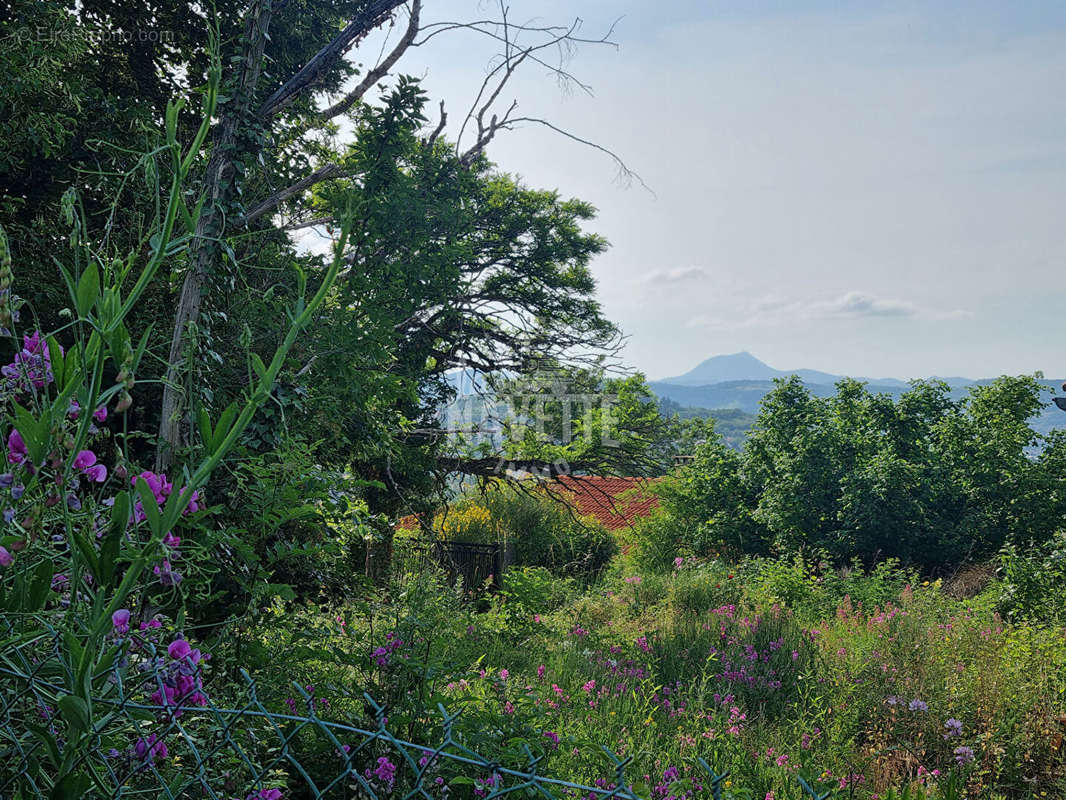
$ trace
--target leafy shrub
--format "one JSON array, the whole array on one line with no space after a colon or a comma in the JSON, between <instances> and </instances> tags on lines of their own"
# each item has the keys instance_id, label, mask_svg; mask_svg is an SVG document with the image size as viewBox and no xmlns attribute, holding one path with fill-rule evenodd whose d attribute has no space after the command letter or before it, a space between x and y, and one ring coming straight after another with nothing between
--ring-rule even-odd
<instances>
[{"instance_id":1,"label":"leafy shrub","mask_svg":"<svg viewBox=\"0 0 1066 800\"><path fill-rule=\"evenodd\" d=\"M287 438L277 450L249 454L234 467L230 480L221 488L228 501L222 509L219 557L226 561L229 592L236 591L249 602L259 603L277 595L285 599L337 598L350 594L367 571L367 546L385 535L388 526L383 519L372 516L359 495L363 483L317 464L310 444Z\"/></svg>"},{"instance_id":2,"label":"leafy shrub","mask_svg":"<svg viewBox=\"0 0 1066 800\"><path fill-rule=\"evenodd\" d=\"M513 550L515 566L541 566L556 574L588 579L601 573L618 548L611 535L600 525L591 520L575 520L569 510L554 500L507 486L489 488L481 495L462 500L437 519L434 526L447 538L481 542L497 542Z\"/></svg>"},{"instance_id":3,"label":"leafy shrub","mask_svg":"<svg viewBox=\"0 0 1066 800\"><path fill-rule=\"evenodd\" d=\"M670 605L679 611L697 614L708 612L723 605L739 603L743 594L743 588L734 568L723 562L715 560L705 564L682 560L676 567L670 585L668 596Z\"/></svg>"},{"instance_id":4,"label":"leafy shrub","mask_svg":"<svg viewBox=\"0 0 1066 800\"><path fill-rule=\"evenodd\" d=\"M771 558L750 559L743 567L745 582L752 597L757 599L762 608L778 603L796 612L801 619L812 621L832 613L845 598L855 606L871 609L898 600L903 589L916 581L914 574L902 569L896 561L890 560L878 564L868 572L856 561L849 567L834 568L825 559L808 559L799 556L792 558Z\"/></svg>"},{"instance_id":5,"label":"leafy shrub","mask_svg":"<svg viewBox=\"0 0 1066 800\"><path fill-rule=\"evenodd\" d=\"M630 543L630 555L636 567L646 572L667 571L671 569L674 559L682 554L682 548L686 538L684 531L685 523L670 514L662 507L653 510L651 514L635 521L631 530L626 535ZM691 554L691 549L684 546L684 554Z\"/></svg>"},{"instance_id":6,"label":"leafy shrub","mask_svg":"<svg viewBox=\"0 0 1066 800\"><path fill-rule=\"evenodd\" d=\"M512 604L517 606L531 614L555 611L571 599L575 593L575 588L572 582L559 578L543 567L519 567L505 571L502 580L501 594Z\"/></svg>"},{"instance_id":7,"label":"leafy shrub","mask_svg":"<svg viewBox=\"0 0 1066 800\"><path fill-rule=\"evenodd\" d=\"M1043 386L1033 377L1002 377L989 384L971 388L966 399L954 400L946 383L917 382L898 399L870 393L859 381L842 380L834 397L816 397L796 378L780 382L762 401L760 413L742 452L733 451L716 438L697 448L694 460L663 482L659 490L665 510L675 521L679 548L701 556L720 554L826 554L834 564L847 564L857 556L867 567L888 557L933 572L965 560L991 558L1006 542L1046 542L1066 511L1066 435L1039 436L1028 422L1041 409Z\"/></svg>"},{"instance_id":8,"label":"leafy shrub","mask_svg":"<svg viewBox=\"0 0 1066 800\"><path fill-rule=\"evenodd\" d=\"M1024 555L1013 545L1006 546L1000 555L1000 572L1002 579L999 605L1002 611L1010 617L1037 620L1047 623L1066 617L1066 611L1062 599L1066 592L1066 532L1060 531L1044 546Z\"/></svg>"}]
</instances>

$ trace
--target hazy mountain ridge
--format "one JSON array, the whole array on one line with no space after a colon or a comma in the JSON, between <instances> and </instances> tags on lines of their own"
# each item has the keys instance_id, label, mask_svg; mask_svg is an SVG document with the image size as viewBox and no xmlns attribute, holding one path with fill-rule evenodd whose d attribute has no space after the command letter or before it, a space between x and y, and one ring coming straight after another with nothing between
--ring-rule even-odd
<instances>
[{"instance_id":1,"label":"hazy mountain ridge","mask_svg":"<svg viewBox=\"0 0 1066 800\"><path fill-rule=\"evenodd\" d=\"M800 369L789 371L775 369L746 352L708 358L692 370L680 376L649 382L650 389L661 399L668 399L684 407L706 409L735 409L756 414L763 396L774 388L774 379L798 375L811 393L819 397L829 397L836 393L836 383L846 377L816 370ZM858 377L871 393L885 393L897 398L910 387L908 382L892 378L875 379ZM1048 394L1049 407L1033 421L1033 428L1042 433L1066 426L1066 415L1051 405ZM928 380L941 380L948 384L954 399L965 398L969 387L990 384L995 378L972 379L957 377L942 378L934 376ZM1039 382L1053 392L1059 388L1061 380L1044 379Z\"/></svg>"}]
</instances>

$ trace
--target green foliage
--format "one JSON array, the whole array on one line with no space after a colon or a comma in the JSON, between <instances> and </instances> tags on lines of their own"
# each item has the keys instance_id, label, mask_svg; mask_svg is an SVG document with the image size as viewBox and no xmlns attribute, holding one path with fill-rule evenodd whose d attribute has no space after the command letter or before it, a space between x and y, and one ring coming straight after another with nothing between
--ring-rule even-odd
<instances>
[{"instance_id":1,"label":"green foliage","mask_svg":"<svg viewBox=\"0 0 1066 800\"><path fill-rule=\"evenodd\" d=\"M219 560L224 566L215 587L229 612L237 610L232 604L262 604L277 596L287 599L318 600L345 596L360 585L360 575L365 571L366 549L388 532L388 522L371 514L360 496L366 484L344 474L322 468L315 462L313 445L295 440L287 440L277 449L261 454L248 454L233 467L230 480L223 487L226 505L218 509L216 541Z\"/></svg>"},{"instance_id":2,"label":"green foliage","mask_svg":"<svg viewBox=\"0 0 1066 800\"><path fill-rule=\"evenodd\" d=\"M999 619L987 603L956 602L933 585L908 585L909 576L888 564L870 574L791 560L755 559L740 563L684 560L678 570L656 575L624 572L586 590L556 591L558 580L542 569L516 569L505 581L502 599L476 614L432 570L398 576L373 602L304 610L280 617L270 634L253 625L244 634L258 638L277 689L266 692L283 711L290 678L310 685L329 708L360 713L349 687L372 685L374 694L391 698L389 717L414 731L436 736L433 703L462 712L453 727L460 741L505 763L525 744L554 772L573 777L599 777L607 766L600 744L634 757L634 775L648 774L648 787L670 785L663 773L676 766L678 791L699 774L686 769L693 752L732 776L726 791L753 789L755 797L797 797L794 775L835 796L935 798L989 797L1033 800L1060 795L1066 776L1056 716L1066 710L1066 651L1058 631ZM973 763L958 763L960 746L974 751Z\"/></svg>"},{"instance_id":3,"label":"green foliage","mask_svg":"<svg viewBox=\"0 0 1066 800\"><path fill-rule=\"evenodd\" d=\"M834 397L814 398L798 379L782 381L764 398L760 415L743 451L738 454L716 439L698 449L696 459L662 485L663 506L676 521L680 546L698 555L716 552L812 554L821 550L837 564L859 557L867 565L887 557L932 570L966 559L979 560L990 557L1005 544L1047 540L1064 514L1063 437L1052 436L1045 442L1028 424L1041 405L1042 388L1033 378L1001 378L988 385L973 387L965 401L951 401L945 384L917 382L895 402L888 395L871 395L856 381L842 380ZM1035 456L1032 448L1047 445Z\"/></svg>"},{"instance_id":4,"label":"green foliage","mask_svg":"<svg viewBox=\"0 0 1066 800\"><path fill-rule=\"evenodd\" d=\"M517 606L520 612L531 618L536 613L545 613L555 611L575 595L576 588L572 581L560 578L544 567L527 566L509 569L504 573L500 592L510 606Z\"/></svg>"},{"instance_id":5,"label":"green foliage","mask_svg":"<svg viewBox=\"0 0 1066 800\"><path fill-rule=\"evenodd\" d=\"M555 574L589 579L603 571L611 557L617 552L617 545L609 533L594 520L576 520L563 504L536 491L504 485L490 485L483 493L473 494L457 503L437 519L436 527L445 538L479 542L497 542L512 550L516 566L544 567Z\"/></svg>"},{"instance_id":6,"label":"green foliage","mask_svg":"<svg viewBox=\"0 0 1066 800\"><path fill-rule=\"evenodd\" d=\"M676 419L680 434L679 439L681 454L690 454L691 450L687 446L690 442L694 444L701 439L712 438L704 435L701 423L709 419L713 420L714 429L727 445L737 450L741 449L756 419L756 415L738 408L708 408L684 406L668 397L664 397L659 400L660 412L666 417Z\"/></svg>"},{"instance_id":7,"label":"green foliage","mask_svg":"<svg viewBox=\"0 0 1066 800\"><path fill-rule=\"evenodd\" d=\"M676 434L658 412L653 395L644 376L639 373L623 377L610 377L604 368L564 367L544 358L535 374L506 379L490 375L493 396L509 405L511 414L503 419L503 457L510 462L560 468L565 472L638 476L659 475L669 468L676 447L673 440ZM528 471L537 472L537 466L531 466Z\"/></svg>"},{"instance_id":8,"label":"green foliage","mask_svg":"<svg viewBox=\"0 0 1066 800\"><path fill-rule=\"evenodd\" d=\"M1045 544L1034 549L1022 550L1013 545L1007 545L1000 555L1001 594L999 600L1000 609L1011 618L1021 618L1048 623L1061 620L1066 612L1062 600L1066 593L1066 532L1059 531Z\"/></svg>"},{"instance_id":9,"label":"green foliage","mask_svg":"<svg viewBox=\"0 0 1066 800\"><path fill-rule=\"evenodd\" d=\"M644 571L654 573L670 569L675 558L680 554L691 555L691 550L688 544L688 530L683 522L664 508L660 507L653 510L648 516L635 520L631 529L624 534L627 541L627 549L634 564Z\"/></svg>"}]
</instances>

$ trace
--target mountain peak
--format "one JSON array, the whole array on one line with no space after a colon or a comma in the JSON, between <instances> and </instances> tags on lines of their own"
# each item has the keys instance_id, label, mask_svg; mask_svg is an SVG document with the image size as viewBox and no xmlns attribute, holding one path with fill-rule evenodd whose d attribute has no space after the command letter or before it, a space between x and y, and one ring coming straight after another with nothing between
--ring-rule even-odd
<instances>
[{"instance_id":1,"label":"mountain peak","mask_svg":"<svg viewBox=\"0 0 1066 800\"><path fill-rule=\"evenodd\" d=\"M746 380L766 380L786 374L769 366L747 351L741 351L736 353L714 356L702 362L689 372L677 377L663 379L664 383L683 385L704 385L723 382Z\"/></svg>"}]
</instances>

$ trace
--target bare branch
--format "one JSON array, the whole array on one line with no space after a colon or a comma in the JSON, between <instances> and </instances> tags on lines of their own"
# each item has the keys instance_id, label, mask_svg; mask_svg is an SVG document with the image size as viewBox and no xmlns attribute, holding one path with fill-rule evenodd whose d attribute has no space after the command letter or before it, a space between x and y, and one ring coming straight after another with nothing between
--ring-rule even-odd
<instances>
[{"instance_id":1,"label":"bare branch","mask_svg":"<svg viewBox=\"0 0 1066 800\"><path fill-rule=\"evenodd\" d=\"M336 217L329 215L316 217L307 220L285 224L279 228L284 231L294 231L316 226L321 225L325 225L337 222Z\"/></svg>"},{"instance_id":2,"label":"bare branch","mask_svg":"<svg viewBox=\"0 0 1066 800\"><path fill-rule=\"evenodd\" d=\"M433 147L446 125L447 117L443 98L440 102L440 120L437 126L425 143L427 147Z\"/></svg>"},{"instance_id":3,"label":"bare branch","mask_svg":"<svg viewBox=\"0 0 1066 800\"><path fill-rule=\"evenodd\" d=\"M615 163L619 171L619 178L626 182L636 181L646 190L654 196L654 192L635 171L629 168L621 158L613 151L592 141L582 138L551 123L541 118L531 117L516 117L502 121L497 125L497 129L510 129L516 124L525 122L541 125L574 141L597 150L609 156Z\"/></svg>"},{"instance_id":4,"label":"bare branch","mask_svg":"<svg viewBox=\"0 0 1066 800\"><path fill-rule=\"evenodd\" d=\"M345 112L358 102L371 87L384 77L411 45L419 29L421 5L421 0L413 0L408 26L402 38L388 56L366 74L362 81L339 101L321 112L318 116L320 122L325 122Z\"/></svg>"},{"instance_id":5,"label":"bare branch","mask_svg":"<svg viewBox=\"0 0 1066 800\"><path fill-rule=\"evenodd\" d=\"M274 115L294 101L300 94L317 82L322 75L334 66L353 45L358 40L380 24L402 4L405 0L369 0L365 8L331 41L317 52L315 56L268 98L259 110L259 117L264 120Z\"/></svg>"},{"instance_id":6,"label":"bare branch","mask_svg":"<svg viewBox=\"0 0 1066 800\"><path fill-rule=\"evenodd\" d=\"M247 225L266 214L272 211L282 202L305 191L313 185L345 174L341 167L335 163L329 163L300 180L262 200L246 213L240 221L241 225Z\"/></svg>"}]
</instances>

